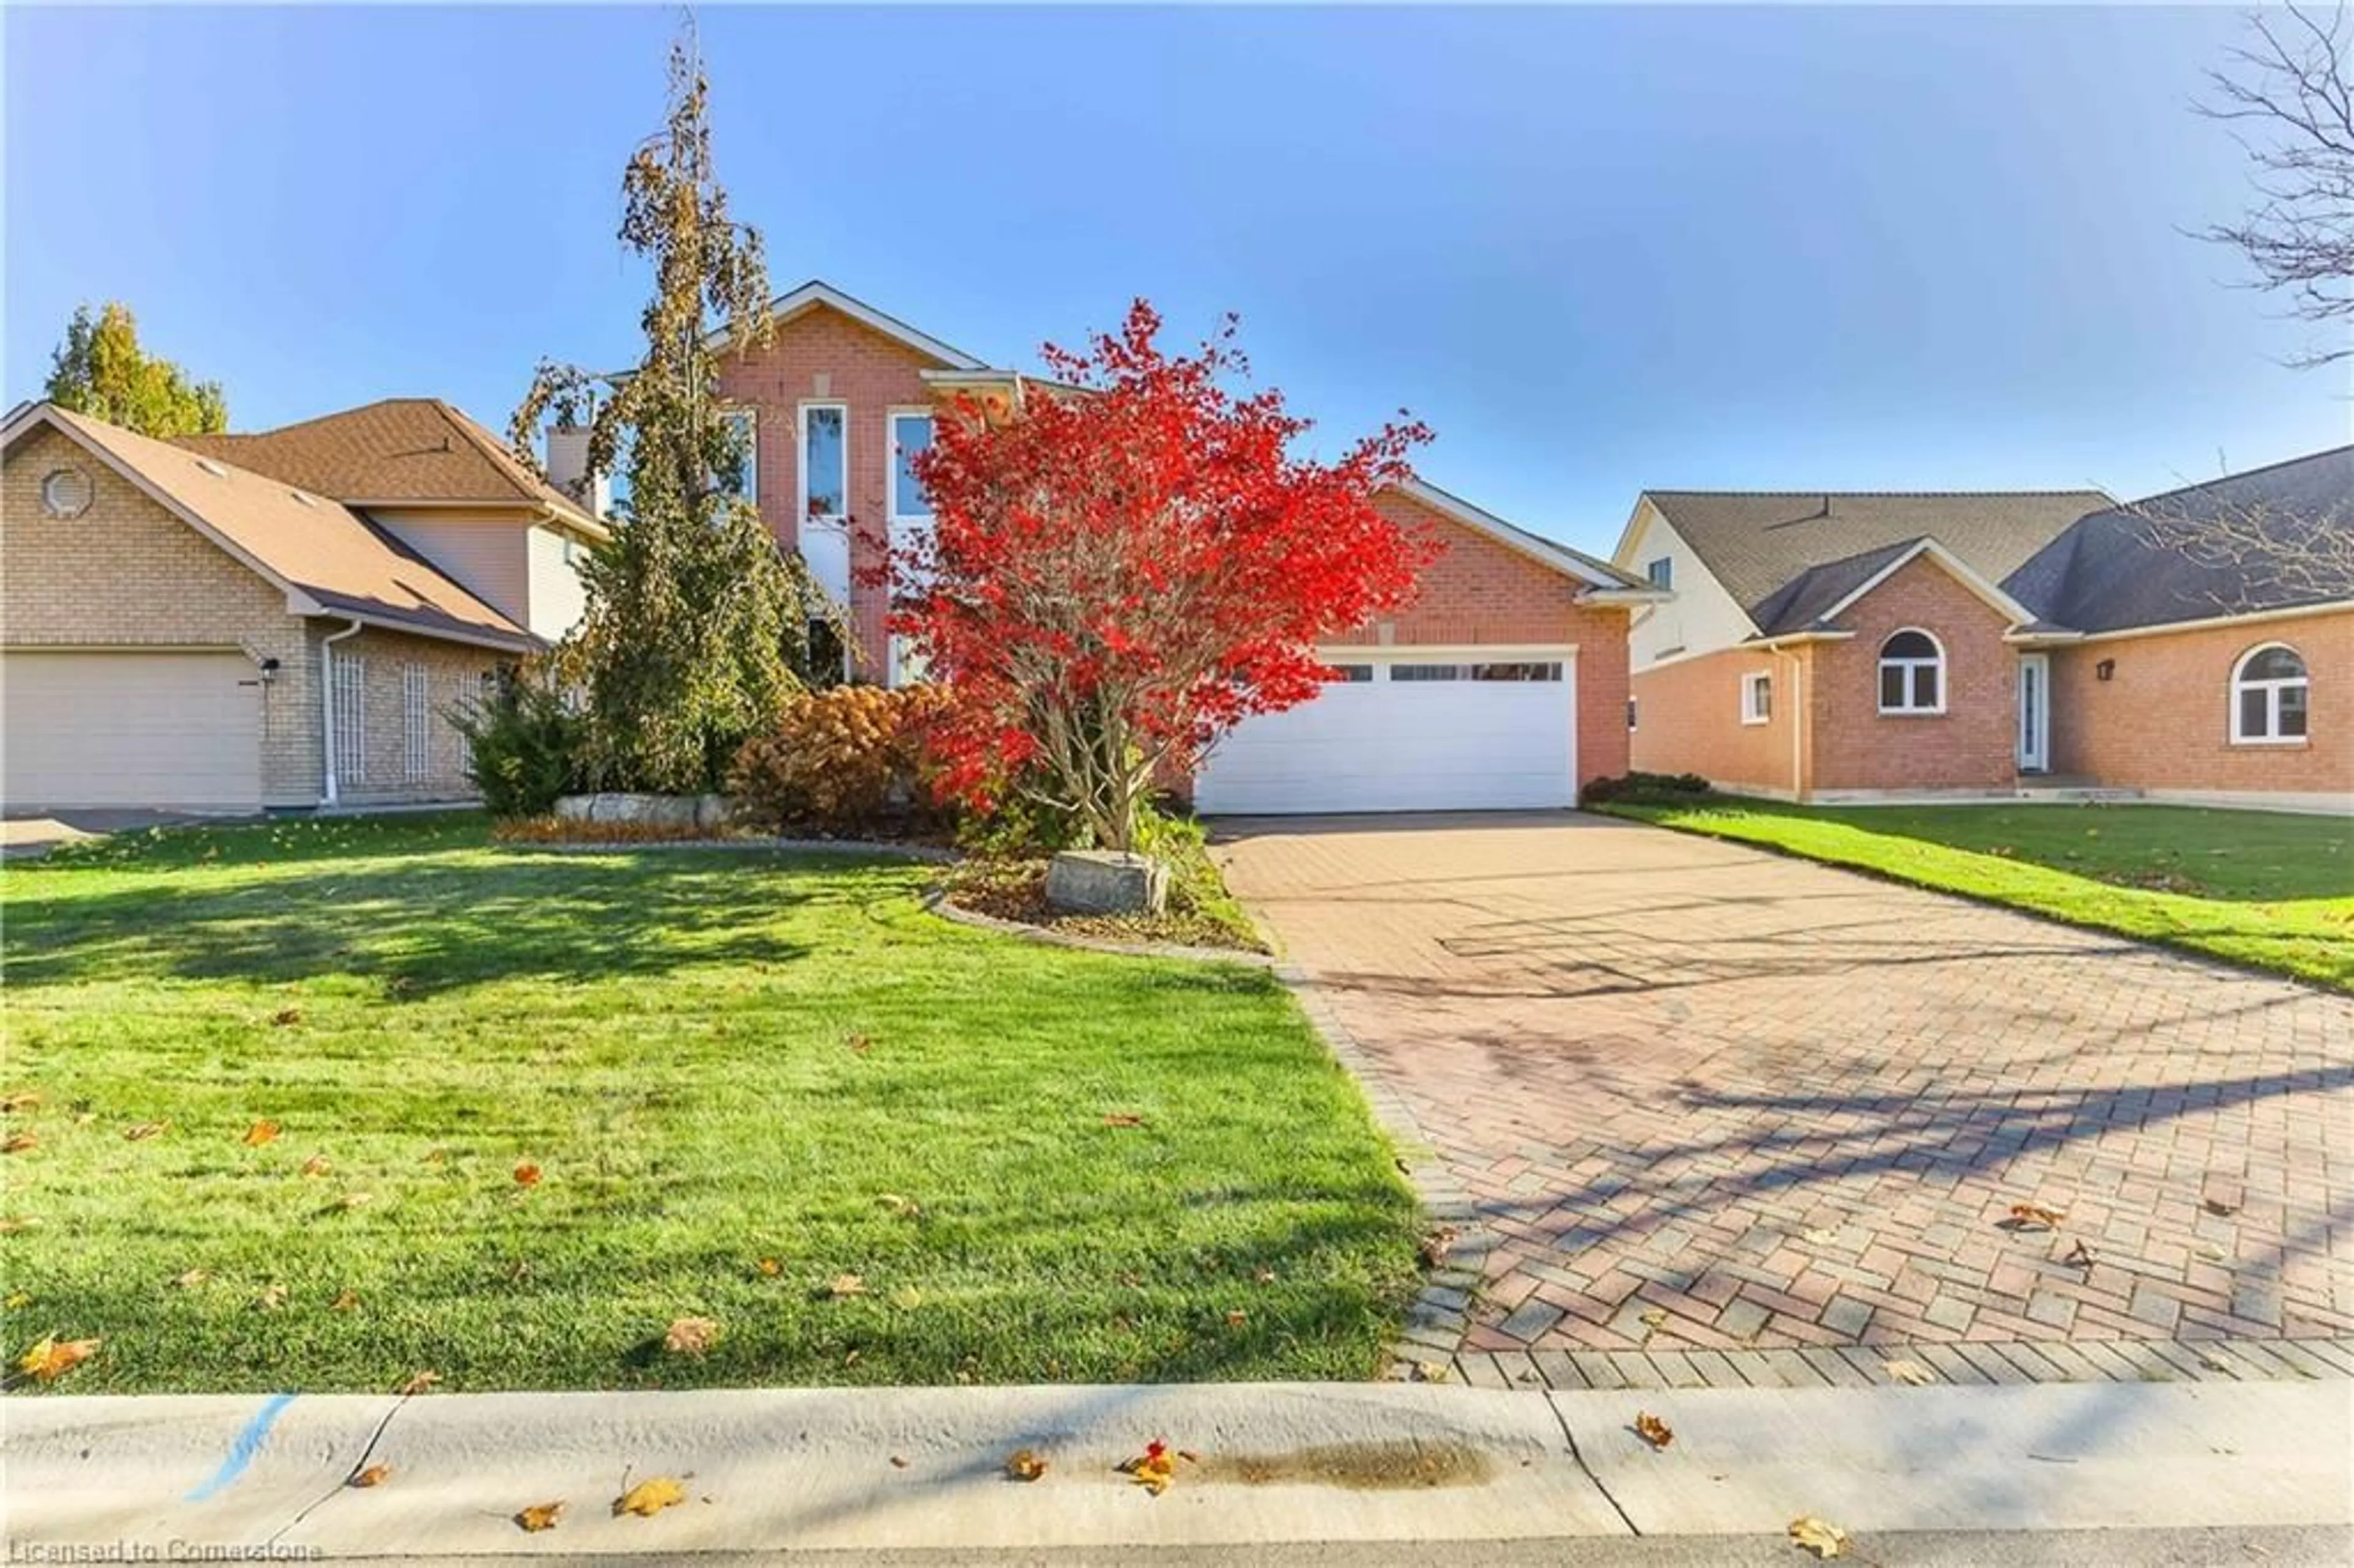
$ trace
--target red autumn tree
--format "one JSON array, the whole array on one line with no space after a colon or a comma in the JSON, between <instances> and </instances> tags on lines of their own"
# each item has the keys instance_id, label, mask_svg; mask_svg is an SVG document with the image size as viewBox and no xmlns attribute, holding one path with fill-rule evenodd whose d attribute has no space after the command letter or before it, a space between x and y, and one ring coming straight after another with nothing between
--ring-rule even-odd
<instances>
[{"instance_id":1,"label":"red autumn tree","mask_svg":"<svg viewBox=\"0 0 2354 1568\"><path fill-rule=\"evenodd\" d=\"M1327 672L1314 647L1406 602L1429 550L1374 509L1373 493L1407 474L1406 453L1430 435L1419 422L1392 422L1328 462L1293 453L1309 423L1289 415L1274 389L1237 396L1224 384L1246 371L1231 317L1193 356L1166 356L1155 344L1161 319L1140 299L1118 335L1097 334L1087 352L1043 351L1055 384L1027 383L1013 407L961 401L914 466L931 500L934 524L929 543L895 559L894 630L909 639L958 698L935 743L947 789L978 804L1012 789L1072 818L1103 846L1129 850L1155 778L1193 768L1243 717L1290 707L1315 695Z\"/></svg>"}]
</instances>

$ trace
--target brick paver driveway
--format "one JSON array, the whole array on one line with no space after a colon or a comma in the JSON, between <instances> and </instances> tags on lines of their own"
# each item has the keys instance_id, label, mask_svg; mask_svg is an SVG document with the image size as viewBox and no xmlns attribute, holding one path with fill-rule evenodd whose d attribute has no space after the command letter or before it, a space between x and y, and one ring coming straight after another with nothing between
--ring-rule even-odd
<instances>
[{"instance_id":1,"label":"brick paver driveway","mask_svg":"<svg viewBox=\"0 0 2354 1568\"><path fill-rule=\"evenodd\" d=\"M1903 1356L1956 1380L2341 1372L2354 1366L2354 1002L2109 938L1708 840L1602 819L1559 814L1220 823L1229 879L1311 981L1311 1002L1354 1038L1357 1065L1437 1156L1437 1196L1460 1200L1457 1271L1426 1296L1410 1355L1463 1351L1465 1373L1577 1382L1710 1381L1849 1381ZM1468 1333L1447 1319L1450 1283L1472 1296ZM2011 1220L2015 1202L2062 1212L2053 1229Z\"/></svg>"}]
</instances>

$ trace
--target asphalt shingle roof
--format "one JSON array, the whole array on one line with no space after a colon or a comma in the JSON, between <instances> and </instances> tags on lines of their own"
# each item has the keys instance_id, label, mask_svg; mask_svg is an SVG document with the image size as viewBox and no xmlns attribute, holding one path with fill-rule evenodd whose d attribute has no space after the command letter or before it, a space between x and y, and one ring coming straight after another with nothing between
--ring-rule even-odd
<instances>
[{"instance_id":1,"label":"asphalt shingle roof","mask_svg":"<svg viewBox=\"0 0 2354 1568\"><path fill-rule=\"evenodd\" d=\"M2102 632L2354 598L2354 446L2348 446L2090 513L2012 572L2002 586L2044 620L2080 632Z\"/></svg>"},{"instance_id":2,"label":"asphalt shingle roof","mask_svg":"<svg viewBox=\"0 0 2354 1568\"><path fill-rule=\"evenodd\" d=\"M481 502L493 504L543 503L559 508L578 522L597 526L576 502L539 479L487 429L450 404L432 398L388 398L264 432L179 437L177 444L346 503Z\"/></svg>"},{"instance_id":3,"label":"asphalt shingle roof","mask_svg":"<svg viewBox=\"0 0 2354 1568\"><path fill-rule=\"evenodd\" d=\"M2089 511L2115 505L2115 499L2098 491L1978 493L1694 492L1647 491L1647 497L1762 630L1769 618L1787 621L1791 606L1768 602L1799 589L1794 580L1818 569L1850 566L1869 555L1930 537L1989 581L2003 579Z\"/></svg>"}]
</instances>

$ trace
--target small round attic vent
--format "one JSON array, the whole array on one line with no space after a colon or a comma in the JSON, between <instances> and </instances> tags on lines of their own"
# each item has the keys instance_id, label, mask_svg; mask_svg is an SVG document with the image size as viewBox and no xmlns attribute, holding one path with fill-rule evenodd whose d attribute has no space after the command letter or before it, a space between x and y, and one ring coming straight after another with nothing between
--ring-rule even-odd
<instances>
[{"instance_id":1,"label":"small round attic vent","mask_svg":"<svg viewBox=\"0 0 2354 1568\"><path fill-rule=\"evenodd\" d=\"M65 467L49 472L42 481L41 494L44 510L52 517L65 519L78 517L89 507L93 497L93 487L89 475L80 468Z\"/></svg>"}]
</instances>

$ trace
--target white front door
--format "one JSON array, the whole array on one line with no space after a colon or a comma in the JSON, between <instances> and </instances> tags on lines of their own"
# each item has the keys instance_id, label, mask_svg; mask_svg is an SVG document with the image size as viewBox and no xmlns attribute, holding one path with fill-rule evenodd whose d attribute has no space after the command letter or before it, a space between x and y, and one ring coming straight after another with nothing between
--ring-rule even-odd
<instances>
[{"instance_id":1,"label":"white front door","mask_svg":"<svg viewBox=\"0 0 2354 1568\"><path fill-rule=\"evenodd\" d=\"M2050 692L2048 654L2026 653L2019 657L2017 713L2018 716L2017 765L2021 772L2041 772L2049 769Z\"/></svg>"},{"instance_id":2,"label":"white front door","mask_svg":"<svg viewBox=\"0 0 2354 1568\"><path fill-rule=\"evenodd\" d=\"M1564 808L1575 803L1575 660L1573 650L1327 650L1325 656L1347 675L1302 705L1246 720L1223 739L1195 781L1195 805L1201 812L1239 814Z\"/></svg>"}]
</instances>

